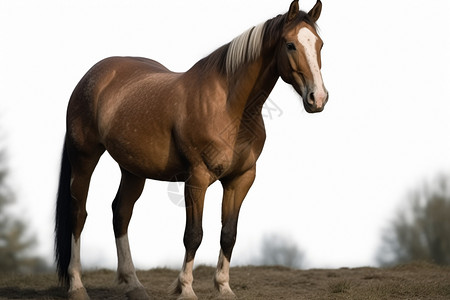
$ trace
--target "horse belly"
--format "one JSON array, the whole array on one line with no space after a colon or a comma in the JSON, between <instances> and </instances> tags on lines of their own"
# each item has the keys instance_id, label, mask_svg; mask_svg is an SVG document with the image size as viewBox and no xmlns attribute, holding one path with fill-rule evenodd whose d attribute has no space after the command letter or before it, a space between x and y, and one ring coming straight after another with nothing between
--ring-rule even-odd
<instances>
[{"instance_id":1,"label":"horse belly","mask_svg":"<svg viewBox=\"0 0 450 300\"><path fill-rule=\"evenodd\" d=\"M183 160L176 148L172 134L172 130L173 122L170 113L159 105L160 101L153 100L155 105L148 105L151 99L147 99L147 104L136 100L133 105L128 105L124 102L111 116L108 120L102 122L108 124L105 130L101 136L102 142L106 149L121 167L136 175L148 178L160 180L170 180L184 169Z\"/></svg>"},{"instance_id":2,"label":"horse belly","mask_svg":"<svg viewBox=\"0 0 450 300\"><path fill-rule=\"evenodd\" d=\"M177 152L172 142L163 140L155 136L149 136L143 139L130 134L126 137L121 138L120 140L112 139L105 143L106 149L117 163L123 168L132 173L139 176L151 179L168 181L172 181L177 177L181 177L185 169L183 161Z\"/></svg>"}]
</instances>

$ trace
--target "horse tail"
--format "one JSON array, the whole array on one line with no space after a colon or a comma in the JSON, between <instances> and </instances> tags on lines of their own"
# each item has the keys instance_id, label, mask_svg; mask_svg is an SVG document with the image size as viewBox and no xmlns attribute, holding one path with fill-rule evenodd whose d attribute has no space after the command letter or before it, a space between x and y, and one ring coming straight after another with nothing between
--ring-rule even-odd
<instances>
[{"instance_id":1,"label":"horse tail","mask_svg":"<svg viewBox=\"0 0 450 300\"><path fill-rule=\"evenodd\" d=\"M71 203L71 194L70 190L71 172L71 166L68 155L66 143L64 142L59 183L56 206L55 227L55 257L57 268L58 277L61 284L68 284L69 280L68 269L70 261L71 253L72 226Z\"/></svg>"}]
</instances>

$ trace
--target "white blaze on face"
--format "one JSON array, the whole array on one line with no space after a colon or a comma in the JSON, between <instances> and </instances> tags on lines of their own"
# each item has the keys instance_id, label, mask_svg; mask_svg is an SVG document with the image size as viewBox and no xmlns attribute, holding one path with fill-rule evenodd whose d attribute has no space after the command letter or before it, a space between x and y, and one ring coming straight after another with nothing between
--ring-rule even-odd
<instances>
[{"instance_id":1,"label":"white blaze on face","mask_svg":"<svg viewBox=\"0 0 450 300\"><path fill-rule=\"evenodd\" d=\"M313 93L314 91L316 101L318 106L322 106L327 94L324 87L323 81L318 62L318 57L316 45L318 38L308 27L304 27L299 30L298 35L298 40L300 44L304 47L306 59L312 73L315 87Z\"/></svg>"}]
</instances>

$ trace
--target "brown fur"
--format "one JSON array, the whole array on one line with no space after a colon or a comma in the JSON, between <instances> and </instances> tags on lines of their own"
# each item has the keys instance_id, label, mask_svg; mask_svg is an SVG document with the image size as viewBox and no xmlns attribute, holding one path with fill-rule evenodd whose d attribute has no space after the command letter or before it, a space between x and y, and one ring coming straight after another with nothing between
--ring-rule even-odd
<instances>
[{"instance_id":1,"label":"brown fur","mask_svg":"<svg viewBox=\"0 0 450 300\"><path fill-rule=\"evenodd\" d=\"M231 43L223 46L197 63L185 73L173 73L157 62L146 58L114 57L103 60L90 69L75 88L68 105L65 147L71 168L71 209L72 233L77 240L80 236L86 217L86 199L91 175L100 157L106 149L122 169L122 178L117 195L113 203L115 237L126 235L134 204L141 194L146 178L161 180L185 180L186 222L184 241L186 249L186 261L192 261L202 239L202 217L204 196L208 186L217 180L221 180L224 190L222 210L222 220L221 247L225 257L230 260L236 236L238 216L241 204L255 178L255 164L263 148L265 133L261 110L264 103L280 76L289 83L303 96L311 86L310 72L303 67L301 52L295 69L290 65L285 42L303 26L310 26L315 30L314 22L318 17L319 0L311 14L299 12L295 0L288 13L267 21L260 37L261 50L252 56L246 53L237 68L227 71L227 61ZM304 101L305 108L310 112L321 111L324 107L317 107ZM300 82L294 77L298 73L304 79ZM60 270L66 266L58 264Z\"/></svg>"}]
</instances>

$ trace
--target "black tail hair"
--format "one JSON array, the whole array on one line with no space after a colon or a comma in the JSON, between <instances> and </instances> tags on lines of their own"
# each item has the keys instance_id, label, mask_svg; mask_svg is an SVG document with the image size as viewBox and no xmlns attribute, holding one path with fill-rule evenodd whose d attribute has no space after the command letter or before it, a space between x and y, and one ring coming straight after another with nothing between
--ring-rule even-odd
<instances>
[{"instance_id":1,"label":"black tail hair","mask_svg":"<svg viewBox=\"0 0 450 300\"><path fill-rule=\"evenodd\" d=\"M71 254L72 224L71 207L71 195L70 191L71 171L71 166L67 151L66 143L64 143L61 165L60 177L56 205L55 228L55 258L57 267L57 271L60 283L67 286L69 282L68 270Z\"/></svg>"}]
</instances>

